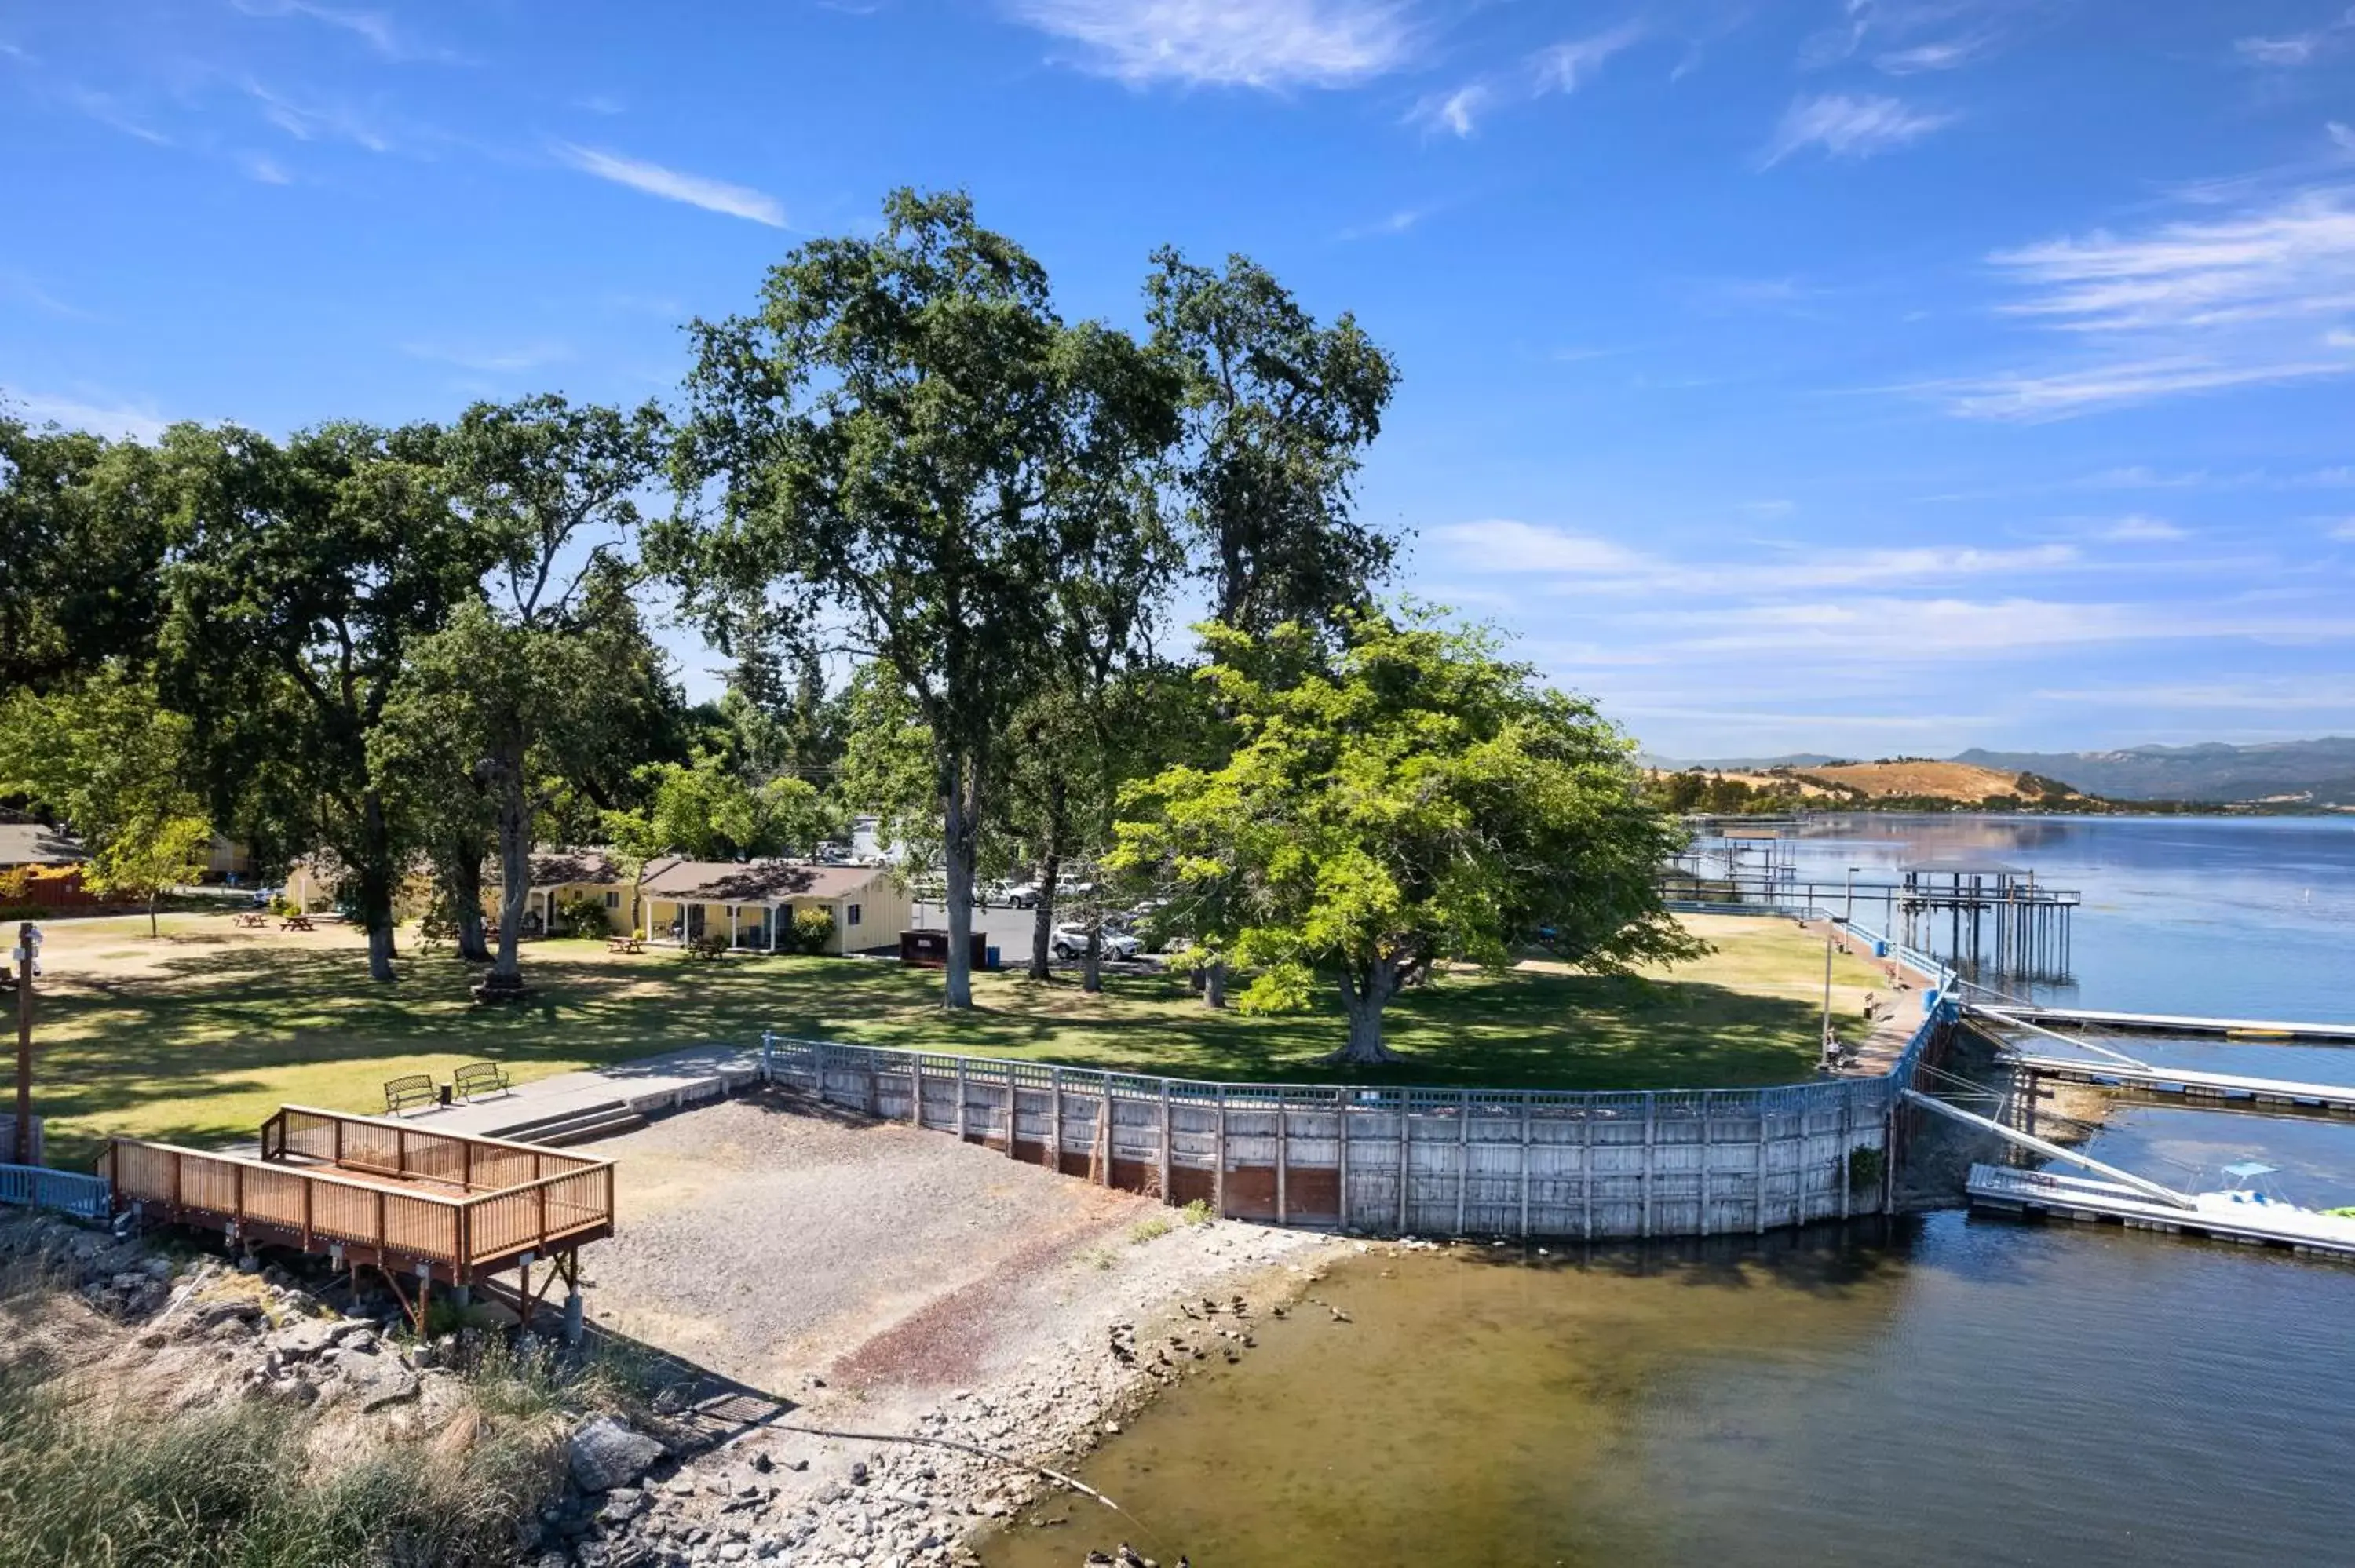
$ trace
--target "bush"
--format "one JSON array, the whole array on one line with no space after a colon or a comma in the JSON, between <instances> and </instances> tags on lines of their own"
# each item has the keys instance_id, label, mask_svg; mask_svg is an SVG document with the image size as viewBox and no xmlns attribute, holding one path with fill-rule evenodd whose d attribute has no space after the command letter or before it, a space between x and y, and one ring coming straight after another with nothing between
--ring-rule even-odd
<instances>
[{"instance_id":1,"label":"bush","mask_svg":"<svg viewBox=\"0 0 2355 1568\"><path fill-rule=\"evenodd\" d=\"M612 921L600 895L580 894L562 900L558 906L557 916L558 924L564 933L576 938L602 938L612 934Z\"/></svg>"},{"instance_id":2,"label":"bush","mask_svg":"<svg viewBox=\"0 0 2355 1568\"><path fill-rule=\"evenodd\" d=\"M76 1409L18 1372L0 1374L0 1475L6 1477L6 1528L0 1531L0 1568L80 1563L138 1563L150 1568L266 1563L275 1568L333 1568L412 1563L485 1564L512 1561L518 1521L552 1495L558 1480L556 1436L547 1425L516 1420L496 1428L457 1462L417 1442L396 1442L355 1457L315 1461L311 1447L318 1419L257 1400L172 1415L126 1405Z\"/></svg>"},{"instance_id":3,"label":"bush","mask_svg":"<svg viewBox=\"0 0 2355 1568\"><path fill-rule=\"evenodd\" d=\"M1190 1226L1198 1226L1210 1223L1214 1217L1208 1201L1198 1198L1184 1205L1180 1213L1183 1222Z\"/></svg>"},{"instance_id":4,"label":"bush","mask_svg":"<svg viewBox=\"0 0 2355 1568\"><path fill-rule=\"evenodd\" d=\"M0 922L43 921L51 918L51 912L47 906L34 904L0 905ZM14 933L6 933L10 943L2 945L13 945Z\"/></svg>"},{"instance_id":5,"label":"bush","mask_svg":"<svg viewBox=\"0 0 2355 1568\"><path fill-rule=\"evenodd\" d=\"M794 910L792 915L790 950L806 954L823 954L833 937L836 924L830 912L824 909L805 907Z\"/></svg>"},{"instance_id":6,"label":"bush","mask_svg":"<svg viewBox=\"0 0 2355 1568\"><path fill-rule=\"evenodd\" d=\"M1140 1221L1131 1227L1129 1236L1133 1244L1143 1245L1167 1234L1173 1229L1172 1224L1166 1216L1155 1215Z\"/></svg>"},{"instance_id":7,"label":"bush","mask_svg":"<svg viewBox=\"0 0 2355 1568\"><path fill-rule=\"evenodd\" d=\"M1877 1189L1881 1183L1885 1168L1885 1156L1881 1150L1870 1147L1858 1147L1851 1150L1848 1159L1848 1185L1852 1193L1867 1192Z\"/></svg>"}]
</instances>

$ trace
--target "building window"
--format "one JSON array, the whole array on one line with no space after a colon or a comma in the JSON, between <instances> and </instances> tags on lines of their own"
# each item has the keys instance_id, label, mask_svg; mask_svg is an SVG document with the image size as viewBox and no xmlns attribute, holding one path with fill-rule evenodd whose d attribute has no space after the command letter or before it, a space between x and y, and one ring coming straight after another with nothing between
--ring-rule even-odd
<instances>
[{"instance_id":1,"label":"building window","mask_svg":"<svg viewBox=\"0 0 2355 1568\"><path fill-rule=\"evenodd\" d=\"M861 923L861 906L855 902L845 906L845 924L847 927L856 927Z\"/></svg>"},{"instance_id":2,"label":"building window","mask_svg":"<svg viewBox=\"0 0 2355 1568\"><path fill-rule=\"evenodd\" d=\"M617 910L621 905L621 896L618 891L607 891L604 895L604 907L609 910Z\"/></svg>"}]
</instances>

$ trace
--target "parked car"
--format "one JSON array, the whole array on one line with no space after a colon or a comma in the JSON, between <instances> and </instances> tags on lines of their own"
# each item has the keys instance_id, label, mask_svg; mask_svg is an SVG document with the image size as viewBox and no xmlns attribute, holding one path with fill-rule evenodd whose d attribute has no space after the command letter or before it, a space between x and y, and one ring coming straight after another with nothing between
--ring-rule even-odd
<instances>
[{"instance_id":1,"label":"parked car","mask_svg":"<svg viewBox=\"0 0 2355 1568\"><path fill-rule=\"evenodd\" d=\"M1009 906L1018 908L1035 908L1039 901L1042 890L1036 883L1025 882L1009 886L1005 890L1004 900Z\"/></svg>"},{"instance_id":2,"label":"parked car","mask_svg":"<svg viewBox=\"0 0 2355 1568\"><path fill-rule=\"evenodd\" d=\"M1050 951L1056 959L1069 961L1083 956L1088 948L1089 934L1085 928L1078 925L1063 924L1055 927L1051 934ZM1100 951L1103 958L1119 960L1134 959L1138 954L1141 946L1135 938L1105 928L1100 934Z\"/></svg>"}]
</instances>

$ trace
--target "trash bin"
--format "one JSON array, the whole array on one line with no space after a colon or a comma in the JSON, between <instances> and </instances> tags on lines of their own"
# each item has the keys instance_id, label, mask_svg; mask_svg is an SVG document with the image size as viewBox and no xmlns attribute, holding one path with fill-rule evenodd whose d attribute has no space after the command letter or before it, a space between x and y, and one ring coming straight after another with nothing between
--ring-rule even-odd
<instances>
[{"instance_id":1,"label":"trash bin","mask_svg":"<svg viewBox=\"0 0 2355 1568\"><path fill-rule=\"evenodd\" d=\"M1000 968L1000 949L995 946L990 946L986 948L985 969L994 971Z\"/></svg>"}]
</instances>

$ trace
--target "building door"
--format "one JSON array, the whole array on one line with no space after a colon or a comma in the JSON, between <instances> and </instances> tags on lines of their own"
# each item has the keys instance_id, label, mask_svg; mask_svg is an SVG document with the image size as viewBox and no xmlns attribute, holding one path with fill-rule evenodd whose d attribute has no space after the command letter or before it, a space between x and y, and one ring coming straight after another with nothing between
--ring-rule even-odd
<instances>
[{"instance_id":1,"label":"building door","mask_svg":"<svg viewBox=\"0 0 2355 1568\"><path fill-rule=\"evenodd\" d=\"M686 907L685 939L691 944L704 936L706 906L698 903L689 903Z\"/></svg>"}]
</instances>

